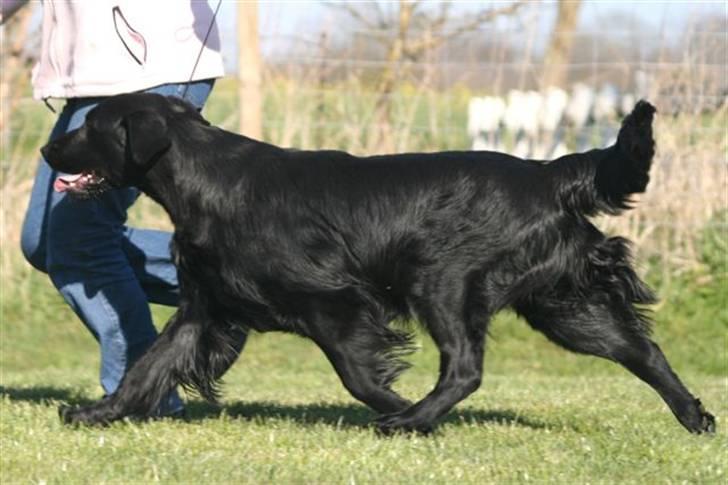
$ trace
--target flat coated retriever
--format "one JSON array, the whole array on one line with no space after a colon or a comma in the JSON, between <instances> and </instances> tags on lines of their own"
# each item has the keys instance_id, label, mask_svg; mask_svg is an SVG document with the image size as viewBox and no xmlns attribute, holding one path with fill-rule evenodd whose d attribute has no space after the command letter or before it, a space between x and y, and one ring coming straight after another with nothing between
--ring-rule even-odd
<instances>
[{"instance_id":1,"label":"flat coated retriever","mask_svg":"<svg viewBox=\"0 0 728 485\"><path fill-rule=\"evenodd\" d=\"M181 385L212 401L219 395L218 380L237 358L239 344L249 330L291 332L312 339L323 351L352 395L381 414L375 424L382 432L431 430L436 421L480 386L487 324L496 312L508 306L553 341L570 350L616 361L657 390L684 428L696 433L715 431L714 419L678 379L649 333L650 321L642 305L654 302L653 294L632 269L627 240L605 236L587 219L599 213L616 214L630 207L630 195L645 191L654 150L651 126L655 109L642 100L624 120L616 144L544 163L492 152L445 152L358 157L339 151L297 151L283 149L211 126L198 112L184 102L154 94L127 94L108 99L89 113L84 126L44 146L41 152L55 170L81 176L58 179L56 189L87 197L111 187L135 185L165 208L175 227L172 250L178 268L181 293L180 307L151 349L132 366L115 394L92 405L59 410L66 423L104 424L127 416L146 417L175 385ZM401 357L411 350L411 335L390 325L394 319L418 319L440 349L440 378L430 394L413 404L390 389L393 381L407 366Z\"/></svg>"}]
</instances>

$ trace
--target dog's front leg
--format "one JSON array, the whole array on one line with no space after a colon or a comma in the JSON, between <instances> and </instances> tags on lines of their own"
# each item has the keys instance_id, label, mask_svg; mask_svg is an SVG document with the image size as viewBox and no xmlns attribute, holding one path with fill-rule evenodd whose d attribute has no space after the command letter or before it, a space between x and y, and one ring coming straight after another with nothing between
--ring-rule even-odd
<instances>
[{"instance_id":1,"label":"dog's front leg","mask_svg":"<svg viewBox=\"0 0 728 485\"><path fill-rule=\"evenodd\" d=\"M189 371L190 364L196 361L200 337L204 331L205 319L191 318L189 314L180 310L170 321L152 346L131 368L124 377L117 391L106 398L88 406L80 407L68 407L62 406L59 410L60 418L68 424L104 425L127 416L141 418L150 417L161 401L180 382L180 376Z\"/></svg>"}]
</instances>

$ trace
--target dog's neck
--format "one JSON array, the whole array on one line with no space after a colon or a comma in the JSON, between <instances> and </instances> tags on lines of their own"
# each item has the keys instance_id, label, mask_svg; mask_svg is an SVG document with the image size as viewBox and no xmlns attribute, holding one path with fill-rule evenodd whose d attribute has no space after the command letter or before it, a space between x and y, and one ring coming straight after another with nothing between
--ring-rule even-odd
<instances>
[{"instance_id":1,"label":"dog's neck","mask_svg":"<svg viewBox=\"0 0 728 485\"><path fill-rule=\"evenodd\" d=\"M239 169L240 164L255 165L255 156L251 156L257 146L266 144L217 129L219 135L235 137L238 139L238 149L233 152L222 150L197 154L198 147L211 145L191 141L181 146L172 146L144 176L138 187L147 195L163 207L178 230L185 227L186 221L204 218L215 219L222 219L238 205L236 199L243 197L247 190L247 177Z\"/></svg>"}]
</instances>

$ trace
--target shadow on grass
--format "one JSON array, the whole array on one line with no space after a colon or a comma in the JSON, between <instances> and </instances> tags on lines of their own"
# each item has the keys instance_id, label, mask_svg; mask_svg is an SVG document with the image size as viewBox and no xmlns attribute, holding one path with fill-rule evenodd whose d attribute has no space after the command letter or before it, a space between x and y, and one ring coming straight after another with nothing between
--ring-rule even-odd
<instances>
[{"instance_id":1,"label":"shadow on grass","mask_svg":"<svg viewBox=\"0 0 728 485\"><path fill-rule=\"evenodd\" d=\"M47 386L31 387L8 387L0 385L0 398L16 401L32 402L33 403L47 405L58 404L52 401L62 401L74 405L79 405L81 406L90 404L95 401L87 397L81 392L77 390L65 388L59 388Z\"/></svg>"},{"instance_id":2,"label":"shadow on grass","mask_svg":"<svg viewBox=\"0 0 728 485\"><path fill-rule=\"evenodd\" d=\"M266 401L252 402L232 402L220 406L200 401L188 402L188 420L194 421L217 417L223 415L236 419L265 423L272 420L285 420L307 425L321 424L339 428L368 428L378 414L367 407L357 404L336 404L320 403L289 405ZM555 426L536 419L527 418L511 410L481 410L466 408L449 412L439 423L458 426L485 423L509 426L517 426L538 429L551 428Z\"/></svg>"},{"instance_id":3,"label":"shadow on grass","mask_svg":"<svg viewBox=\"0 0 728 485\"><path fill-rule=\"evenodd\" d=\"M377 416L375 412L360 404L339 404L319 403L290 405L267 401L244 402L240 401L218 405L197 400L192 400L187 403L187 421L196 422L217 418L223 415L235 419L263 423L268 421L285 420L305 425L325 425L337 428L368 428ZM555 424L546 423L538 419L528 418L510 410L477 410L470 407L449 412L439 423L454 426L480 424L491 424L541 429L554 428ZM60 401L72 406L83 406L96 402L80 392L72 389L46 386L22 388L0 386L0 398L34 403L47 406L56 405Z\"/></svg>"}]
</instances>

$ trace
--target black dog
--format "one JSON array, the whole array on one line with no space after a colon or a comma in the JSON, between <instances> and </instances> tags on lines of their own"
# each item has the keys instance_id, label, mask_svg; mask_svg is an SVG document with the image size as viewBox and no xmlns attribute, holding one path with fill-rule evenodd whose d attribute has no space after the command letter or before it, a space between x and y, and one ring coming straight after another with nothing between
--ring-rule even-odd
<instances>
[{"instance_id":1,"label":"black dog","mask_svg":"<svg viewBox=\"0 0 728 485\"><path fill-rule=\"evenodd\" d=\"M89 407L61 409L62 420L69 423L106 423L128 416L148 416L172 387L180 384L214 400L218 395L216 383L237 357L236 346L248 330L292 332L310 338L319 345L352 395L383 415L375 421L381 431L430 430L437 419L480 386L487 324L495 312L509 306L553 341L573 351L600 356L620 363L659 392L681 424L693 433L713 432L714 420L674 374L657 345L649 339L649 320L640 305L653 302L653 295L631 268L627 240L606 237L587 218L601 212L615 214L629 207L629 195L645 190L654 149L651 125L655 108L641 101L624 121L616 145L541 163L492 152L454 152L357 157L338 151L290 151L215 128L184 102L152 94L128 94L109 99L90 112L85 125L41 149L54 170L83 176L58 182L56 187L85 197L109 187L136 185L165 208L175 227L173 248L181 287L181 305L152 348L133 365L114 395ZM389 327L396 317L417 318L432 337L441 352L439 382L425 398L412 405L389 387L405 367L400 357L411 348L409 335Z\"/></svg>"}]
</instances>

